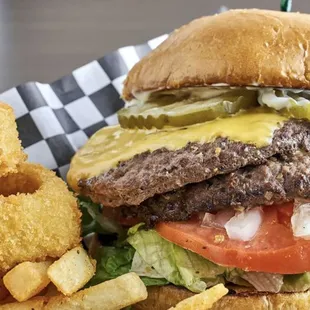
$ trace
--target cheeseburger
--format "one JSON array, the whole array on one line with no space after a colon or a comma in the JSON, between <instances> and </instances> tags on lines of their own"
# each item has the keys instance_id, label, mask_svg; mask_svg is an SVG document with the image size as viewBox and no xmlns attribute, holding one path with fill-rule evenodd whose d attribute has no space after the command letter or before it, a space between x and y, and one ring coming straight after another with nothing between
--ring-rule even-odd
<instances>
[{"instance_id":1,"label":"cheeseburger","mask_svg":"<svg viewBox=\"0 0 310 310\"><path fill-rule=\"evenodd\" d=\"M81 195L102 206L103 213L129 229L125 238L107 246L103 244L101 253L104 257L98 261L98 282L129 271L137 272L148 287L149 299L136 305L136 309L167 309L181 300L222 282L230 289L230 294L215 303L214 309L279 309L310 309L310 72L310 15L257 10L248 10L232 10L218 15L199 18L173 32L166 41L144 58L130 71L124 84L123 97L128 103L118 114L120 125L102 128L89 141L73 158L68 176L69 185Z\"/></svg>"}]
</instances>

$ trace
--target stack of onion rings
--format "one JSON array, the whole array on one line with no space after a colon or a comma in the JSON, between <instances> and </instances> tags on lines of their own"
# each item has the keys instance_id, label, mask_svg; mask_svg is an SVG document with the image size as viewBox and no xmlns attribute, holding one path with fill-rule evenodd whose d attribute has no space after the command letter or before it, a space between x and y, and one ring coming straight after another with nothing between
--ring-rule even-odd
<instances>
[{"instance_id":1,"label":"stack of onion rings","mask_svg":"<svg viewBox=\"0 0 310 310\"><path fill-rule=\"evenodd\" d=\"M66 184L51 171L42 167L43 166L27 163L21 163L18 167L18 172L1 177L0 178L0 271L4 272L10 269L18 263L26 261L41 261L47 258L57 258L61 256L68 250L74 247L80 243L80 212L77 205L77 201L67 188Z\"/></svg>"}]
</instances>

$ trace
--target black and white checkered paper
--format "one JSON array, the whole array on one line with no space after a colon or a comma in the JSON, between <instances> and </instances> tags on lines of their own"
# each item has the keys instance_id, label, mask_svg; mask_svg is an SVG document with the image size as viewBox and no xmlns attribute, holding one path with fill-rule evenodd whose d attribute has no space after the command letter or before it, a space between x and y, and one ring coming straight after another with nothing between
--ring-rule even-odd
<instances>
[{"instance_id":1,"label":"black and white checkered paper","mask_svg":"<svg viewBox=\"0 0 310 310\"><path fill-rule=\"evenodd\" d=\"M163 35L141 45L124 47L103 57L99 60L93 61L75 70L70 74L50 84L44 84L37 82L31 82L9 89L0 95L0 100L10 105L14 108L19 135L30 162L39 163L50 169L55 170L58 175L65 179L69 166L72 157L79 148L85 144L89 137L102 127L117 124L117 111L124 106L124 102L120 97L124 80L128 72L140 59L166 39L168 35Z\"/></svg>"}]
</instances>

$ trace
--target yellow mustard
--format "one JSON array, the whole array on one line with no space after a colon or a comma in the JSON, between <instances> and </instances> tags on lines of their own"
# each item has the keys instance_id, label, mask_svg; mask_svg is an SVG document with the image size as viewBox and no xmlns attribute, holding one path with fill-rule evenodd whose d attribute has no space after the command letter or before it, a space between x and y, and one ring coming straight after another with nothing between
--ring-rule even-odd
<instances>
[{"instance_id":1,"label":"yellow mustard","mask_svg":"<svg viewBox=\"0 0 310 310\"><path fill-rule=\"evenodd\" d=\"M82 147L72 159L71 166L67 178L69 184L74 190L78 192L78 180L85 179L99 175L116 166L119 162L131 159L134 155L149 151L151 152L164 147L170 150L176 150L185 147L188 142L208 143L213 141L218 137L226 137L233 141L237 141L262 147L271 143L274 131L282 126L283 123L287 118L275 112L261 108L254 109L242 112L231 117L219 119L184 127L165 127L160 130L124 129L119 126L112 126L103 128L93 135L83 148Z\"/></svg>"}]
</instances>

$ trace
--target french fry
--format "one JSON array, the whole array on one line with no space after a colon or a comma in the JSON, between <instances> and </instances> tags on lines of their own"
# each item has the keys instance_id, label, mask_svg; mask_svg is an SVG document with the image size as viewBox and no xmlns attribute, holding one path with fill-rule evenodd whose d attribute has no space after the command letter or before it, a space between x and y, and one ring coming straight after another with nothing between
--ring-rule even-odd
<instances>
[{"instance_id":1,"label":"french fry","mask_svg":"<svg viewBox=\"0 0 310 310\"><path fill-rule=\"evenodd\" d=\"M50 282L50 281L47 275L47 271L52 262L50 261L43 262L25 262L18 265L8 272L3 278L3 282L5 286L13 297L20 302L25 301L36 295L46 287Z\"/></svg>"},{"instance_id":2,"label":"french fry","mask_svg":"<svg viewBox=\"0 0 310 310\"><path fill-rule=\"evenodd\" d=\"M139 276L134 273L128 273L117 278L83 290L76 293L69 297L67 296L56 296L51 298L43 310L69 310L73 309L110 310L121 309L146 299L147 297L147 291L145 286L139 277Z\"/></svg>"},{"instance_id":3,"label":"french fry","mask_svg":"<svg viewBox=\"0 0 310 310\"><path fill-rule=\"evenodd\" d=\"M47 298L43 297L35 297L32 299L27 301L21 302L13 302L2 305L0 305L0 310L44 310L45 305L47 302Z\"/></svg>"},{"instance_id":4,"label":"french fry","mask_svg":"<svg viewBox=\"0 0 310 310\"><path fill-rule=\"evenodd\" d=\"M84 248L79 246L64 254L61 258L53 263L48 269L48 276L52 282L58 289L61 292L65 295L70 295L74 293L84 286L92 277L94 275L96 267L95 265L95 261L90 258Z\"/></svg>"},{"instance_id":5,"label":"french fry","mask_svg":"<svg viewBox=\"0 0 310 310\"><path fill-rule=\"evenodd\" d=\"M228 293L228 289L225 288L223 284L219 284L201 293L188 298L184 300L179 303L174 307L173 307L168 310L202 310L211 309L214 303L224 296Z\"/></svg>"}]
</instances>

